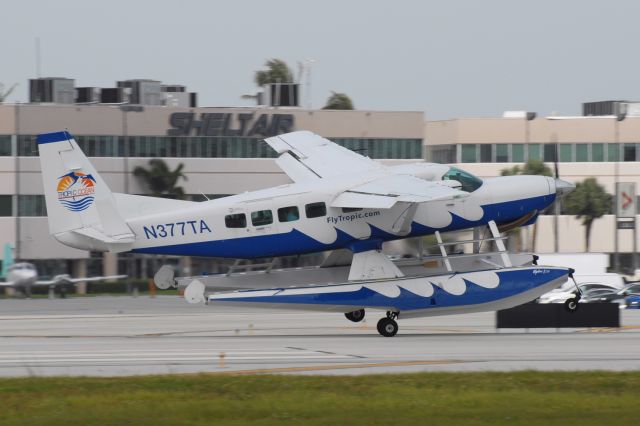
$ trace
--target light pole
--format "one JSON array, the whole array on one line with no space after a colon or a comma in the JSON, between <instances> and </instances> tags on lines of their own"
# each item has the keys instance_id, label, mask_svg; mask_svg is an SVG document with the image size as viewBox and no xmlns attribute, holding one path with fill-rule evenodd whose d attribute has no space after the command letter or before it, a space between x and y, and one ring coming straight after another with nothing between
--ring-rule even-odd
<instances>
[{"instance_id":1,"label":"light pole","mask_svg":"<svg viewBox=\"0 0 640 426\"><path fill-rule=\"evenodd\" d=\"M616 203L614 214L615 214L614 221L614 272L620 272L619 246L618 225L618 216L619 212L617 207L618 203L619 170L620 153L624 151L620 149L619 123L626 118L626 112L617 112L614 123L614 142L617 148L616 153L614 167L614 175L615 183L614 187ZM634 262L635 264L635 253L633 253ZM635 236L635 230L634 232L634 238Z\"/></svg>"},{"instance_id":2,"label":"light pole","mask_svg":"<svg viewBox=\"0 0 640 426\"><path fill-rule=\"evenodd\" d=\"M118 107L122 112L122 131L124 146L123 160L124 164L124 193L128 194L130 189L129 186L129 164L130 144L128 130L128 112L144 112L144 106L138 105L123 104ZM132 293L132 284L131 279L135 278L133 272L134 272L135 258L133 254L129 254L127 261L127 274L132 278L127 281L127 293Z\"/></svg>"}]
</instances>

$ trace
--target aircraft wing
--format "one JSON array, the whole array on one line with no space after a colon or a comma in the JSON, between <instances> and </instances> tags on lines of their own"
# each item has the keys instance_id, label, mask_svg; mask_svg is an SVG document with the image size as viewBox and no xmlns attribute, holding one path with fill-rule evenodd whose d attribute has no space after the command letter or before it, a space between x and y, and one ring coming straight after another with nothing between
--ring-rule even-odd
<instances>
[{"instance_id":1,"label":"aircraft wing","mask_svg":"<svg viewBox=\"0 0 640 426\"><path fill-rule=\"evenodd\" d=\"M51 280L37 280L33 285L40 286L44 286L59 285L65 283L71 283L73 284L81 282L90 282L108 280L113 280L122 279L127 277L127 275L116 275L112 276L102 276L79 278L71 278L67 277L63 278L55 278Z\"/></svg>"},{"instance_id":2,"label":"aircraft wing","mask_svg":"<svg viewBox=\"0 0 640 426\"><path fill-rule=\"evenodd\" d=\"M308 131L298 131L268 138L264 140L280 155L276 162L294 182L298 182L330 177L351 173L359 173L383 170L383 166L367 157L363 156Z\"/></svg>"},{"instance_id":3,"label":"aircraft wing","mask_svg":"<svg viewBox=\"0 0 640 426\"><path fill-rule=\"evenodd\" d=\"M334 207L361 208L374 208L387 209L393 207L397 202L418 203L440 200L447 200L465 197L470 194L435 182L431 182L408 175L388 175L349 189L337 196L330 205Z\"/></svg>"}]
</instances>

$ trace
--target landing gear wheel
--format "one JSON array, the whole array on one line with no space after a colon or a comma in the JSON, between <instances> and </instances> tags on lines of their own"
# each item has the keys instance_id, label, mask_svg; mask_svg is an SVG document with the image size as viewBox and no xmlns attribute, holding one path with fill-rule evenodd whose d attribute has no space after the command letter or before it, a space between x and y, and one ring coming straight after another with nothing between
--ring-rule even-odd
<instances>
[{"instance_id":1,"label":"landing gear wheel","mask_svg":"<svg viewBox=\"0 0 640 426\"><path fill-rule=\"evenodd\" d=\"M349 320L353 322L359 322L363 320L365 316L365 312L364 308L359 310L354 311L346 313L345 312L345 317Z\"/></svg>"},{"instance_id":2,"label":"landing gear wheel","mask_svg":"<svg viewBox=\"0 0 640 426\"><path fill-rule=\"evenodd\" d=\"M576 298L569 298L564 302L564 306L567 311L570 312L576 312L579 306L578 299Z\"/></svg>"},{"instance_id":3,"label":"landing gear wheel","mask_svg":"<svg viewBox=\"0 0 640 426\"><path fill-rule=\"evenodd\" d=\"M377 325L377 329L380 334L385 337L392 337L396 335L398 330L398 324L393 319L385 318L380 319Z\"/></svg>"}]
</instances>

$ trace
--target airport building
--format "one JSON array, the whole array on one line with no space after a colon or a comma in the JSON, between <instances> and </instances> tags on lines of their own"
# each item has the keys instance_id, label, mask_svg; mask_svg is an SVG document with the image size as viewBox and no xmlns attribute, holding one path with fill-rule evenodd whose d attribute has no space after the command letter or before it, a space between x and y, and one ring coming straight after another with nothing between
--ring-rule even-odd
<instances>
[{"instance_id":1,"label":"airport building","mask_svg":"<svg viewBox=\"0 0 640 426\"><path fill-rule=\"evenodd\" d=\"M36 134L69 129L114 192L145 194L149 191L132 172L138 166L147 167L151 158L163 158L172 169L183 163L186 179L180 182L189 199L197 201L289 183L274 161L274 152L262 139L278 134L298 130L310 130L352 150L389 164L396 164L423 160L454 164L481 177L498 176L505 169L532 159L544 160L551 168L557 151L561 178L574 182L593 176L612 194L615 182L640 182L640 116L628 113L623 121L620 116L536 117L532 114L497 118L468 118L426 121L423 111L366 111L306 110L289 105L240 108L198 107L196 94L179 85L164 85L154 80L130 80L118 83L116 88L76 88L66 79L44 79L52 82L31 82L31 103L0 106L0 244L13 243L17 258L35 262L44 274L70 272L80 276L86 272L111 274L128 270L129 255L91 254L64 246L49 236L36 140ZM542 252L585 252L584 229L579 219L566 215L540 217L534 244L531 229L521 231L518 249ZM606 215L594 223L590 251L612 253L616 251L614 215ZM624 228L618 232L617 246L623 264L631 265L630 253L634 252L633 232ZM618 112L619 103L609 103L592 111L610 114ZM291 95L282 96L272 90L269 98L298 100L296 88ZM210 263L191 271L197 273L206 270Z\"/></svg>"},{"instance_id":2,"label":"airport building","mask_svg":"<svg viewBox=\"0 0 640 426\"><path fill-rule=\"evenodd\" d=\"M555 174L554 163L557 155L560 178L576 183L590 177L595 177L608 193L614 195L616 182L632 182L640 189L640 115L635 103L628 103L627 115L613 115L617 110L612 107L604 110L605 115L588 115L572 117L536 117L533 113L514 114L510 117L488 118L462 118L446 120L427 121L425 125L425 154L427 161L456 164L460 167L480 177L500 176L502 171L532 159L544 161ZM585 232L580 219L567 215L553 216L553 212L548 212L539 219L534 243L521 247L543 253L560 252L579 253L586 251ZM613 253L620 252L620 262L628 271L632 266L632 253L636 252L633 229L620 229L616 240L615 215L609 214L594 221L590 241L590 252ZM523 232L525 242L533 238L531 226Z\"/></svg>"},{"instance_id":3,"label":"airport building","mask_svg":"<svg viewBox=\"0 0 640 426\"><path fill-rule=\"evenodd\" d=\"M127 255L114 256L109 255L91 254L64 246L49 236L36 138L39 133L68 129L115 193L147 194L149 190L131 172L138 166L147 167L151 158L163 158L172 169L183 163L186 179L178 183L184 188L188 199L199 201L289 183L288 179L274 162L275 152L262 140L266 137L297 130L310 130L351 149L392 164L420 161L423 157L424 113L418 112L350 111L306 110L295 108L212 108L130 104L112 105L99 104L29 103L0 106L0 244L13 243L16 258L35 262L42 274L69 272L79 275L88 270L94 274L111 274L127 269Z\"/></svg>"}]
</instances>

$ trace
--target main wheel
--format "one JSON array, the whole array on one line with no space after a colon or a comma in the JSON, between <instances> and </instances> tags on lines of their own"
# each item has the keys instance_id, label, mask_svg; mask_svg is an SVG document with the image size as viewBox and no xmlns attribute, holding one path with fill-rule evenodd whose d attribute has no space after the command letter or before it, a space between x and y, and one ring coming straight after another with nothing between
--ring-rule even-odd
<instances>
[{"instance_id":1,"label":"main wheel","mask_svg":"<svg viewBox=\"0 0 640 426\"><path fill-rule=\"evenodd\" d=\"M349 320L353 322L359 322L363 320L365 316L365 312L364 308L359 310L354 311L346 313L345 312L345 317Z\"/></svg>"},{"instance_id":2,"label":"main wheel","mask_svg":"<svg viewBox=\"0 0 640 426\"><path fill-rule=\"evenodd\" d=\"M578 300L577 298L569 298L564 302L564 306L567 311L570 312L574 312L578 309L579 305Z\"/></svg>"},{"instance_id":3,"label":"main wheel","mask_svg":"<svg viewBox=\"0 0 640 426\"><path fill-rule=\"evenodd\" d=\"M385 318L380 319L377 325L377 329L380 334L385 337L392 337L396 335L398 330L398 324L393 319Z\"/></svg>"}]
</instances>

